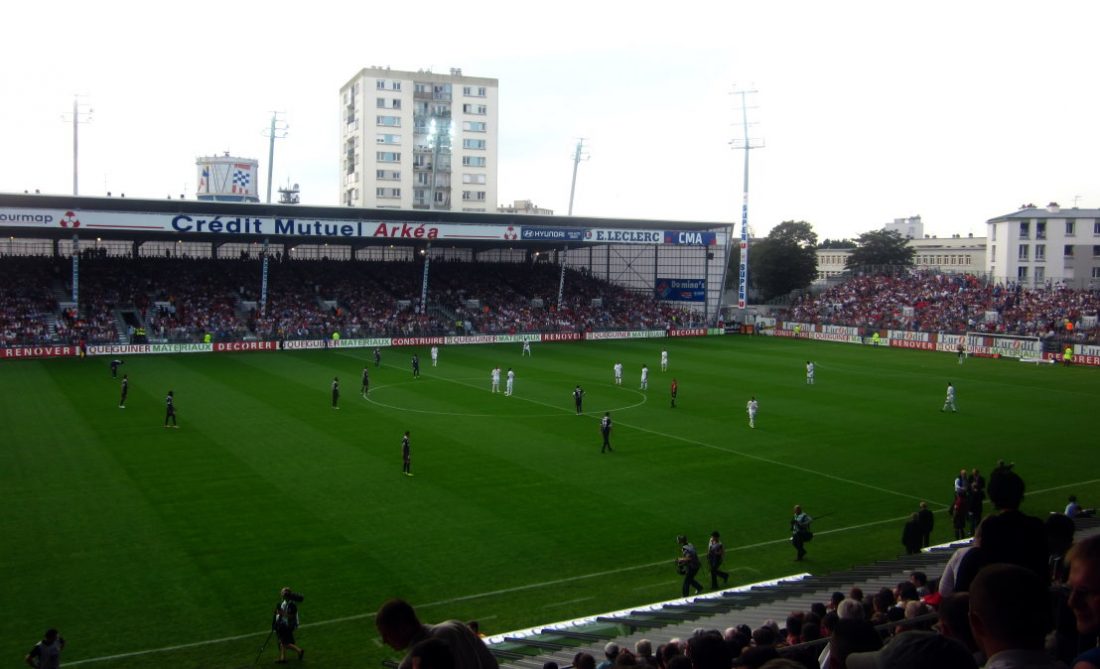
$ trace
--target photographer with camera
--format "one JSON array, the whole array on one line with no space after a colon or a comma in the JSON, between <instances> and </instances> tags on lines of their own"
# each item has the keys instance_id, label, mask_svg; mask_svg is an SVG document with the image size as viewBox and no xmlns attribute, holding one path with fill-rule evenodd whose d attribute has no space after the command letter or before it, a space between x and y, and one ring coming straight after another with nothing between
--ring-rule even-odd
<instances>
[{"instance_id":1,"label":"photographer with camera","mask_svg":"<svg viewBox=\"0 0 1100 669\"><path fill-rule=\"evenodd\" d=\"M697 594L701 593L704 588L695 578L701 567L700 559L694 546L690 543L685 535L678 535L677 541L681 548L682 556L677 559L677 571L684 576L682 587L682 596L687 598L689 591L689 587L694 587Z\"/></svg>"},{"instance_id":2,"label":"photographer with camera","mask_svg":"<svg viewBox=\"0 0 1100 669\"><path fill-rule=\"evenodd\" d=\"M304 600L303 595L294 592L288 587L284 587L281 591L281 599L274 611L273 628L279 640L279 659L275 662L281 664L286 663L285 653L287 649L297 652L300 661L304 656L304 650L295 644L294 631L299 625L298 604Z\"/></svg>"},{"instance_id":3,"label":"photographer with camera","mask_svg":"<svg viewBox=\"0 0 1100 669\"><path fill-rule=\"evenodd\" d=\"M797 552L796 561L801 561L807 553L803 545L814 537L810 527L814 518L803 512L801 505L795 505L793 511L793 516L790 523L791 533L791 542Z\"/></svg>"}]
</instances>

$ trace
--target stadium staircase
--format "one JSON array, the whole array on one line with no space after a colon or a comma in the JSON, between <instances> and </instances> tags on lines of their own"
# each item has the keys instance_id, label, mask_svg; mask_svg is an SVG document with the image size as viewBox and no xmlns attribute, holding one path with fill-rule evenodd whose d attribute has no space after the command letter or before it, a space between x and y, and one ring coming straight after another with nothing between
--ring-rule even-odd
<instances>
[{"instance_id":1,"label":"stadium staircase","mask_svg":"<svg viewBox=\"0 0 1100 669\"><path fill-rule=\"evenodd\" d=\"M613 641L623 648L633 649L635 642L644 638L650 640L654 649L674 638L688 639L696 629L724 629L742 624L755 628L772 619L782 627L790 612L808 611L814 602L827 603L834 591L846 593L855 585L863 589L867 600L882 587L893 588L913 571L923 571L931 580L937 579L955 550L970 543L966 541L932 547L919 554L900 557L821 576L797 574L766 585L745 586L688 598L490 637L486 641L503 669L541 669L545 662L554 661L561 667L570 667L577 652L588 652L599 661L604 658L603 646ZM1078 540L1100 533L1100 518L1076 519Z\"/></svg>"},{"instance_id":2,"label":"stadium staircase","mask_svg":"<svg viewBox=\"0 0 1100 669\"><path fill-rule=\"evenodd\" d=\"M132 313L134 318L137 318L137 311L132 305L127 307L114 309L113 312L117 336L117 344L125 344L129 343L129 326L124 315L125 311Z\"/></svg>"}]
</instances>

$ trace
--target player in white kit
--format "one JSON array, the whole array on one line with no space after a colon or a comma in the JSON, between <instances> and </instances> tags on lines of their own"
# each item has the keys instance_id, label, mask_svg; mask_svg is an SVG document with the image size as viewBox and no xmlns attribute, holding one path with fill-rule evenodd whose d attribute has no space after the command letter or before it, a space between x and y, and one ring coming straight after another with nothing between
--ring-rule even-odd
<instances>
[{"instance_id":1,"label":"player in white kit","mask_svg":"<svg viewBox=\"0 0 1100 669\"><path fill-rule=\"evenodd\" d=\"M815 366L812 361L807 361L806 366L806 382L809 386L814 384L814 378Z\"/></svg>"},{"instance_id":2,"label":"player in white kit","mask_svg":"<svg viewBox=\"0 0 1100 669\"><path fill-rule=\"evenodd\" d=\"M661 367L661 371L668 371L668 350L662 350L661 353L660 363Z\"/></svg>"},{"instance_id":3,"label":"player in white kit","mask_svg":"<svg viewBox=\"0 0 1100 669\"><path fill-rule=\"evenodd\" d=\"M498 366L491 370L491 392L496 393L500 392L501 369Z\"/></svg>"},{"instance_id":4,"label":"player in white kit","mask_svg":"<svg viewBox=\"0 0 1100 669\"><path fill-rule=\"evenodd\" d=\"M509 368L506 375L506 384L505 395L510 397L513 393L515 374L513 370Z\"/></svg>"},{"instance_id":5,"label":"player in white kit","mask_svg":"<svg viewBox=\"0 0 1100 669\"><path fill-rule=\"evenodd\" d=\"M621 362L616 362L613 367L614 379L614 383L617 385L622 385L622 380L623 366Z\"/></svg>"},{"instance_id":6,"label":"player in white kit","mask_svg":"<svg viewBox=\"0 0 1100 669\"><path fill-rule=\"evenodd\" d=\"M640 388L643 390L647 390L648 386L648 376L649 374L647 365L643 365L641 373L641 383Z\"/></svg>"},{"instance_id":7,"label":"player in white kit","mask_svg":"<svg viewBox=\"0 0 1100 669\"><path fill-rule=\"evenodd\" d=\"M430 354L432 362L433 367L437 366L439 350L437 346L432 346L430 350Z\"/></svg>"},{"instance_id":8,"label":"player in white kit","mask_svg":"<svg viewBox=\"0 0 1100 669\"><path fill-rule=\"evenodd\" d=\"M755 428L755 419L758 409L758 403L754 396L747 402L746 408L749 418L749 422L750 428Z\"/></svg>"},{"instance_id":9,"label":"player in white kit","mask_svg":"<svg viewBox=\"0 0 1100 669\"><path fill-rule=\"evenodd\" d=\"M946 396L944 405L941 411L947 411L949 407L952 412L957 412L955 389L953 385L949 382L946 392Z\"/></svg>"}]
</instances>

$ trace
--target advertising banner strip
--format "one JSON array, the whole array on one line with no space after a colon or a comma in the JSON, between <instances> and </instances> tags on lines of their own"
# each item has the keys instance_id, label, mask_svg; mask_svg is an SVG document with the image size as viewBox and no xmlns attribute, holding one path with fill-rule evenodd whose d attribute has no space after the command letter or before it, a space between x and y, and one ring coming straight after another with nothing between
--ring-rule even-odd
<instances>
[{"instance_id":1,"label":"advertising banner strip","mask_svg":"<svg viewBox=\"0 0 1100 669\"><path fill-rule=\"evenodd\" d=\"M495 224L466 224L380 221L365 219L306 219L245 215L229 216L195 213L128 212L66 210L39 208L0 208L0 228L5 227L101 231L105 230L166 232L178 235L198 234L314 237L331 238L427 241L436 240L497 240L508 243L516 240L659 245L663 244L713 246L725 244L724 234L705 231L673 231L615 228L591 228L587 229Z\"/></svg>"}]
</instances>

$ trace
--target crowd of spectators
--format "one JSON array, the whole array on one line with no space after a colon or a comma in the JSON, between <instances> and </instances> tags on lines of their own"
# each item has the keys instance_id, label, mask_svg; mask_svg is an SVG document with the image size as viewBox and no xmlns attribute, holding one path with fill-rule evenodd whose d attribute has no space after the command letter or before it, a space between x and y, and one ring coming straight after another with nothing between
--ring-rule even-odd
<instances>
[{"instance_id":1,"label":"crowd of spectators","mask_svg":"<svg viewBox=\"0 0 1100 669\"><path fill-rule=\"evenodd\" d=\"M931 332L962 333L969 331L999 334L1050 337L1081 343L1100 342L1100 330L1095 321L1100 305L1100 292L1071 289L1061 285L1031 289L1015 285L988 284L971 274L946 274L922 271L900 275L871 275L855 277L816 296L805 296L791 305L785 318L797 322L850 326L877 330L890 329Z\"/></svg>"},{"instance_id":2,"label":"crowd of spectators","mask_svg":"<svg viewBox=\"0 0 1100 669\"><path fill-rule=\"evenodd\" d=\"M58 310L58 303L50 289L54 279L51 265L38 259L24 258L10 258L0 264L0 285L4 286L0 293L0 346L49 343L52 336L49 326Z\"/></svg>"},{"instance_id":3,"label":"crowd of spectators","mask_svg":"<svg viewBox=\"0 0 1100 669\"><path fill-rule=\"evenodd\" d=\"M69 343L115 343L131 341L136 327L145 331L149 340L174 342L235 341L246 339L312 339L332 337L411 336L537 332L577 332L614 329L658 329L702 325L702 315L659 302L650 294L632 291L582 272L568 270L559 305L560 266L531 263L477 263L435 261L430 265L426 309L421 303L424 262L356 262L270 259L266 295L262 295L260 259L120 258L97 254L82 256L79 277L79 308L61 309L54 295L72 292L72 273L69 259L7 258L0 261L0 277L21 277L0 299L0 344Z\"/></svg>"}]
</instances>

